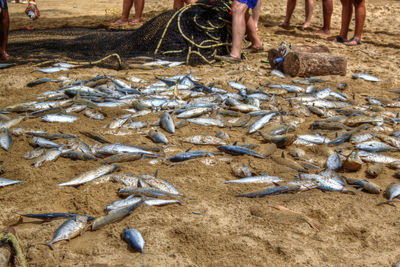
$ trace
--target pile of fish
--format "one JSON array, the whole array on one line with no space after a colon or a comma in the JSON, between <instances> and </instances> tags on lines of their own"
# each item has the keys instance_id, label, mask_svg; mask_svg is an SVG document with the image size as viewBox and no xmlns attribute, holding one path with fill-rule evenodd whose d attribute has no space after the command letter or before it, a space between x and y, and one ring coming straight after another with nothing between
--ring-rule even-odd
<instances>
[{"instance_id":1,"label":"pile of fish","mask_svg":"<svg viewBox=\"0 0 400 267\"><path fill-rule=\"evenodd\" d=\"M0 146L7 151L12 152L13 136L28 136L33 150L26 152L24 159L31 160L34 169L46 164L53 164L60 157L76 160L93 161L94 168L58 185L63 186L77 186L98 179L122 183L125 187L118 189L118 195L126 198L111 203L105 209L107 214L97 218L85 215L69 214L25 215L40 218L68 218L56 232L53 240L46 244L52 247L55 242L73 237L85 229L96 230L107 224L120 221L140 206L158 206L181 202L182 194L170 184L154 175L134 175L115 171L120 169L115 163L144 160L152 165L160 163L177 169L181 162L209 156L217 161L230 163L234 174L241 179L225 181L225 183L257 183L269 186L254 192L240 193L236 197L260 197L268 195L299 192L313 189L354 193L353 187L369 193L379 194L381 190L376 184L362 177L356 179L344 176L345 172L356 172L368 163L367 174L369 178L377 178L385 167L400 169L400 159L391 155L400 149L400 131L394 129L400 120L397 110L400 106L400 100L372 96L357 99L344 94L347 84L341 83L334 89L317 87L325 81L317 78L293 80L291 84L272 84L251 88L237 82L229 82L224 89L204 84L190 74L163 78L155 76L153 83L134 77L130 78L130 84L111 76L98 76L88 80L72 81L66 78L56 79L43 78L29 83L29 87L47 83L61 83L60 89L42 93L37 100L6 106L0 110ZM219 127L242 133L251 142L239 144L222 130L216 135L194 135L177 138L175 133L192 123L198 127ZM267 174L269 170L253 170L249 165L236 163L232 158L245 155L253 161L270 162L278 169L285 168L294 173L291 180ZM76 131L72 133L52 133L20 127L27 120L36 120L39 126L46 123L76 123ZM155 145L131 145L109 142L107 135L117 136L130 135L146 135ZM170 155L171 140L209 147L206 151L191 148L181 153ZM144 242L139 232L133 229L125 229L124 237L135 248L142 251ZM84 128L83 116L93 120L106 121L103 128L94 133ZM393 183L387 188L385 196L391 201L400 194L400 183ZM118 109L126 113L110 120L106 108ZM305 133L299 128L306 123L305 117L316 118ZM23 182L0 178L0 187ZM367 74L357 74L353 78L361 78L376 82L380 80ZM86 137L96 142L90 147L85 141ZM159 118L153 121L148 120L149 114Z\"/></svg>"}]
</instances>

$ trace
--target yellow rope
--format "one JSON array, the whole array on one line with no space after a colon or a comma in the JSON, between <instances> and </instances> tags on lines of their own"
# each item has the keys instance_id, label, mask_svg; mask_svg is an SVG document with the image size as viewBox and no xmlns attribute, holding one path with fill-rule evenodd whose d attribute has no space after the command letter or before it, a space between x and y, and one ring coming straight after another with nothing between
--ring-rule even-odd
<instances>
[{"instance_id":1,"label":"yellow rope","mask_svg":"<svg viewBox=\"0 0 400 267\"><path fill-rule=\"evenodd\" d=\"M0 241L5 240L11 243L12 247L15 252L15 255L17 259L18 264L22 267L26 267L27 266L25 257L23 254L22 250L16 237L11 233L0 232Z\"/></svg>"},{"instance_id":2,"label":"yellow rope","mask_svg":"<svg viewBox=\"0 0 400 267\"><path fill-rule=\"evenodd\" d=\"M63 61L66 63L76 65L78 65L73 68L82 67L80 66L95 65L101 63L112 57L116 57L120 68L122 66L122 62L120 56L116 53L109 55L99 60L95 61L88 61L84 62L74 61ZM43 62L33 65L33 67L37 67L40 66L55 63L60 61L58 60L51 60Z\"/></svg>"}]
</instances>

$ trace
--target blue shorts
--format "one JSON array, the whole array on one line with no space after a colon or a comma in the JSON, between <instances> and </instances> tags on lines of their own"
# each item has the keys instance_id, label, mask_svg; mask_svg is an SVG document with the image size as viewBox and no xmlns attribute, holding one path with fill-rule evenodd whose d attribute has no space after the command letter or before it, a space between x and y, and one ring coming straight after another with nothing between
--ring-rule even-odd
<instances>
[{"instance_id":1,"label":"blue shorts","mask_svg":"<svg viewBox=\"0 0 400 267\"><path fill-rule=\"evenodd\" d=\"M243 3L247 5L252 9L254 9L257 4L258 0L236 0L239 2Z\"/></svg>"},{"instance_id":2,"label":"blue shorts","mask_svg":"<svg viewBox=\"0 0 400 267\"><path fill-rule=\"evenodd\" d=\"M3 9L8 9L7 0L0 0L0 8Z\"/></svg>"}]
</instances>

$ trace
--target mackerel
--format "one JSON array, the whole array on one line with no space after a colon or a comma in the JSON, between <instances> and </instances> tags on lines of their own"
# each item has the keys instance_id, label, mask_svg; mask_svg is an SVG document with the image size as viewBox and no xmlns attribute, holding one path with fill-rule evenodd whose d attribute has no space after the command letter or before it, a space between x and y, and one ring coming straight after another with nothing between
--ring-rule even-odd
<instances>
[{"instance_id":1,"label":"mackerel","mask_svg":"<svg viewBox=\"0 0 400 267\"><path fill-rule=\"evenodd\" d=\"M80 185L93 180L100 177L104 175L112 172L118 168L118 166L114 164L110 165L108 165L102 166L96 169L92 170L86 172L81 174L69 181L64 183L58 184L58 186L75 186Z\"/></svg>"},{"instance_id":2,"label":"mackerel","mask_svg":"<svg viewBox=\"0 0 400 267\"><path fill-rule=\"evenodd\" d=\"M52 249L54 249L53 244L62 240L69 240L79 235L86 225L88 218L87 216L79 215L78 214L75 218L65 221L56 231L53 238L50 242L42 244L49 246Z\"/></svg>"}]
</instances>

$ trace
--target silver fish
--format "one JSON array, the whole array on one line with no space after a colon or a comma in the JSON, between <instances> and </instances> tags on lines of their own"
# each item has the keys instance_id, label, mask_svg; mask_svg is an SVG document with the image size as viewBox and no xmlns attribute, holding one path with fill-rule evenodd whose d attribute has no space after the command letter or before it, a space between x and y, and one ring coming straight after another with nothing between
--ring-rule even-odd
<instances>
[{"instance_id":1,"label":"silver fish","mask_svg":"<svg viewBox=\"0 0 400 267\"><path fill-rule=\"evenodd\" d=\"M42 120L48 122L54 122L67 123L71 123L77 120L78 119L76 116L64 114L48 114L41 117Z\"/></svg>"},{"instance_id":2,"label":"silver fish","mask_svg":"<svg viewBox=\"0 0 400 267\"><path fill-rule=\"evenodd\" d=\"M152 129L147 133L148 137L156 143L168 144L168 140L166 136L160 132L156 131Z\"/></svg>"},{"instance_id":3,"label":"silver fish","mask_svg":"<svg viewBox=\"0 0 400 267\"><path fill-rule=\"evenodd\" d=\"M140 201L135 203L129 206L128 206L114 210L111 210L107 215L99 217L94 220L91 225L91 230L93 231L98 229L108 224L120 221L121 220L132 213L136 208L142 205L143 201L143 200Z\"/></svg>"},{"instance_id":4,"label":"silver fish","mask_svg":"<svg viewBox=\"0 0 400 267\"><path fill-rule=\"evenodd\" d=\"M4 178L1 178L0 176L0 187L2 187L15 184L21 183L24 181L12 180Z\"/></svg>"},{"instance_id":5,"label":"silver fish","mask_svg":"<svg viewBox=\"0 0 400 267\"><path fill-rule=\"evenodd\" d=\"M183 112L176 116L177 118L182 119L186 119L191 118L198 117L204 114L208 113L212 111L212 109L208 108L197 108L189 110Z\"/></svg>"},{"instance_id":6,"label":"silver fish","mask_svg":"<svg viewBox=\"0 0 400 267\"><path fill-rule=\"evenodd\" d=\"M359 151L359 157L365 162L380 163L389 164L398 161L400 161L400 159L394 158L386 155L364 151Z\"/></svg>"},{"instance_id":7,"label":"silver fish","mask_svg":"<svg viewBox=\"0 0 400 267\"><path fill-rule=\"evenodd\" d=\"M304 90L304 89L298 86L282 84L280 85L270 85L269 88L281 88L285 90L290 93L296 93L303 92Z\"/></svg>"},{"instance_id":8,"label":"silver fish","mask_svg":"<svg viewBox=\"0 0 400 267\"><path fill-rule=\"evenodd\" d=\"M0 130L0 145L4 150L9 151L10 148L12 143L12 138L7 128L3 128L1 129Z\"/></svg>"},{"instance_id":9,"label":"silver fish","mask_svg":"<svg viewBox=\"0 0 400 267\"><path fill-rule=\"evenodd\" d=\"M239 90L243 89L247 89L247 87L242 84L235 82L231 82L233 81L227 83L233 88Z\"/></svg>"},{"instance_id":10,"label":"silver fish","mask_svg":"<svg viewBox=\"0 0 400 267\"><path fill-rule=\"evenodd\" d=\"M261 175L263 176L255 176L247 177L239 179L225 181L224 183L260 183L269 184L281 182L285 181L285 180L279 177L275 176Z\"/></svg>"},{"instance_id":11,"label":"silver fish","mask_svg":"<svg viewBox=\"0 0 400 267\"><path fill-rule=\"evenodd\" d=\"M269 114L268 114L257 120L252 124L248 132L250 134L255 132L263 127L269 122L271 118L277 114L278 113L273 112Z\"/></svg>"},{"instance_id":12,"label":"silver fish","mask_svg":"<svg viewBox=\"0 0 400 267\"><path fill-rule=\"evenodd\" d=\"M36 158L42 155L46 150L43 148L35 148L34 150L26 152L23 157L28 160Z\"/></svg>"},{"instance_id":13,"label":"silver fish","mask_svg":"<svg viewBox=\"0 0 400 267\"><path fill-rule=\"evenodd\" d=\"M65 221L56 231L53 238L50 242L42 244L47 245L52 249L54 249L53 244L59 241L64 240L69 240L79 235L86 225L87 221L88 221L88 217L83 215L76 215L76 217L72 219Z\"/></svg>"},{"instance_id":14,"label":"silver fish","mask_svg":"<svg viewBox=\"0 0 400 267\"><path fill-rule=\"evenodd\" d=\"M225 127L225 124L221 121L217 119L209 118L190 118L192 119L187 119L188 122L193 123L198 125L207 126L212 126Z\"/></svg>"},{"instance_id":15,"label":"silver fish","mask_svg":"<svg viewBox=\"0 0 400 267\"><path fill-rule=\"evenodd\" d=\"M173 200L159 199L153 198L155 199L146 199L143 204L143 206L162 206L170 204L179 204L183 203L179 200Z\"/></svg>"},{"instance_id":16,"label":"silver fish","mask_svg":"<svg viewBox=\"0 0 400 267\"><path fill-rule=\"evenodd\" d=\"M69 181L64 183L58 184L58 186L73 186L80 185L87 182L91 181L104 175L112 172L118 168L118 166L114 164L110 165L108 165L102 166L96 169L92 170L86 172L81 174Z\"/></svg>"},{"instance_id":17,"label":"silver fish","mask_svg":"<svg viewBox=\"0 0 400 267\"><path fill-rule=\"evenodd\" d=\"M195 136L187 137L182 139L183 142L185 142L198 145L224 145L227 143L221 139L217 137L206 135L197 135Z\"/></svg>"},{"instance_id":18,"label":"silver fish","mask_svg":"<svg viewBox=\"0 0 400 267\"><path fill-rule=\"evenodd\" d=\"M286 76L280 71L276 69L272 69L274 70L271 70L271 74L272 74L281 78L286 78Z\"/></svg>"},{"instance_id":19,"label":"silver fish","mask_svg":"<svg viewBox=\"0 0 400 267\"><path fill-rule=\"evenodd\" d=\"M32 139L32 143L34 147L51 148L58 148L62 146L58 144L47 139L39 137L33 137Z\"/></svg>"},{"instance_id":20,"label":"silver fish","mask_svg":"<svg viewBox=\"0 0 400 267\"><path fill-rule=\"evenodd\" d=\"M340 158L338 154L336 153L335 153L329 157L326 162L326 164L327 168L334 171L339 169L340 168L341 168L342 163Z\"/></svg>"},{"instance_id":21,"label":"silver fish","mask_svg":"<svg viewBox=\"0 0 400 267\"><path fill-rule=\"evenodd\" d=\"M143 253L144 243L143 237L141 236L140 232L135 229L130 228L126 228L123 232L123 237L126 242L135 250L139 251Z\"/></svg>"},{"instance_id":22,"label":"silver fish","mask_svg":"<svg viewBox=\"0 0 400 267\"><path fill-rule=\"evenodd\" d=\"M133 205L138 203L143 199L140 197L136 197L133 195L131 195L126 198L122 200L115 201L106 206L105 210L108 211L114 210L122 208Z\"/></svg>"},{"instance_id":23,"label":"silver fish","mask_svg":"<svg viewBox=\"0 0 400 267\"><path fill-rule=\"evenodd\" d=\"M51 67L47 68L41 69L36 69L33 71L37 71L45 73L53 73L61 71L65 71L69 70L69 68L61 67Z\"/></svg>"},{"instance_id":24,"label":"silver fish","mask_svg":"<svg viewBox=\"0 0 400 267\"><path fill-rule=\"evenodd\" d=\"M358 79L356 78L360 78L367 81L378 82L383 81L378 78L374 76L364 73L357 73L359 74L354 74L353 73L352 78Z\"/></svg>"},{"instance_id":25,"label":"silver fish","mask_svg":"<svg viewBox=\"0 0 400 267\"><path fill-rule=\"evenodd\" d=\"M130 118L128 117L122 117L124 118L120 118L113 121L108 125L107 124L106 128L113 129L117 129L121 127L122 127L123 124L127 122L126 121Z\"/></svg>"},{"instance_id":26,"label":"silver fish","mask_svg":"<svg viewBox=\"0 0 400 267\"><path fill-rule=\"evenodd\" d=\"M96 157L100 157L103 158L112 155L124 153L133 153L149 155L156 155L155 153L148 151L132 146L124 145L117 143L109 145L105 145L99 148L95 153Z\"/></svg>"},{"instance_id":27,"label":"silver fish","mask_svg":"<svg viewBox=\"0 0 400 267\"><path fill-rule=\"evenodd\" d=\"M394 198L397 198L400 194L400 183L392 183L386 188L385 192L385 196L388 200L389 201L382 202L376 205L388 204L392 202L395 202Z\"/></svg>"},{"instance_id":28,"label":"silver fish","mask_svg":"<svg viewBox=\"0 0 400 267\"><path fill-rule=\"evenodd\" d=\"M52 149L48 150L33 163L32 164L35 168L39 167L45 162L55 161L60 155L61 153L62 152L57 149Z\"/></svg>"},{"instance_id":29,"label":"silver fish","mask_svg":"<svg viewBox=\"0 0 400 267\"><path fill-rule=\"evenodd\" d=\"M370 152L382 152L396 150L397 148L391 146L385 143L377 141L371 140L373 141L368 141L357 144L356 147L357 149Z\"/></svg>"},{"instance_id":30,"label":"silver fish","mask_svg":"<svg viewBox=\"0 0 400 267\"><path fill-rule=\"evenodd\" d=\"M99 112L94 112L89 109L85 110L83 114L89 118L99 120L104 120L104 115Z\"/></svg>"},{"instance_id":31,"label":"silver fish","mask_svg":"<svg viewBox=\"0 0 400 267\"><path fill-rule=\"evenodd\" d=\"M164 112L160 117L160 124L163 129L172 134L175 132L175 126L174 122L172 118L168 112Z\"/></svg>"}]
</instances>

